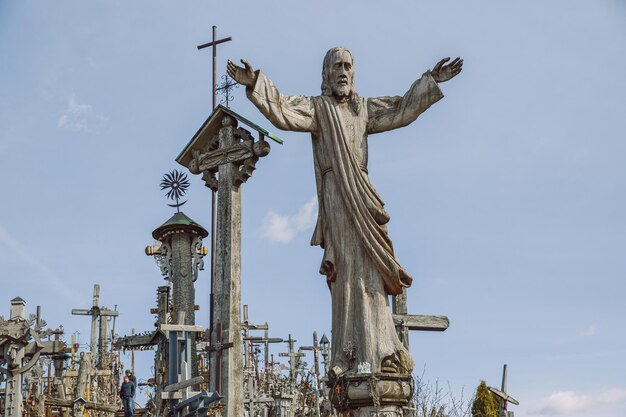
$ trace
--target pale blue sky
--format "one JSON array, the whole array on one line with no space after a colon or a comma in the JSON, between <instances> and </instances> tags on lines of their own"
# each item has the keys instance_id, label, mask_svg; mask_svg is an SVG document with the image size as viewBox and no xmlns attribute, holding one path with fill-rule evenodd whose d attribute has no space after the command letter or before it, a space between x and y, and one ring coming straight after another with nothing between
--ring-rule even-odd
<instances>
[{"instance_id":1,"label":"pale blue sky","mask_svg":"<svg viewBox=\"0 0 626 417\"><path fill-rule=\"evenodd\" d=\"M321 64L327 48L340 45L350 48L355 56L356 85L361 96L402 95L412 82L445 55L465 58L464 73L441 87L446 97L407 128L370 137L370 175L391 213L390 233L400 260L416 279L408 294L411 313L449 315L452 327L443 334L415 333L410 340L418 368L426 366L426 377L471 392L481 378L497 386L503 362L510 364L510 390L522 405L513 408L518 416L564 415L626 417L626 340L625 319L626 229L626 141L626 5L621 1L418 2L160 1L41 2L0 0L0 178L4 178L0 219L0 314L8 315L9 300L19 294L32 312L38 303L50 325L64 324L68 335L80 330L83 343L88 339L88 320L70 316L71 308L88 307L93 283L101 283L103 303L120 308L119 332L152 328L150 309L162 280L152 259L143 254L144 245L152 243L151 232L172 214L158 188L161 175L176 166L174 159L210 112L210 50L197 51L195 46L210 40L212 24L219 26L218 35L235 39L218 50L220 76L227 60L244 57L267 74L285 94L319 95ZM238 90L232 108L282 136L286 145L275 145L243 189L243 295L254 321L269 321L273 337L286 337L290 331L301 344L310 344L312 330L330 333L329 291L318 272L321 250L307 245L312 231L310 203L315 194L310 139L304 134L275 131ZM210 194L195 176L184 212L208 228ZM208 273L197 281L198 322L207 324Z\"/></svg>"}]
</instances>

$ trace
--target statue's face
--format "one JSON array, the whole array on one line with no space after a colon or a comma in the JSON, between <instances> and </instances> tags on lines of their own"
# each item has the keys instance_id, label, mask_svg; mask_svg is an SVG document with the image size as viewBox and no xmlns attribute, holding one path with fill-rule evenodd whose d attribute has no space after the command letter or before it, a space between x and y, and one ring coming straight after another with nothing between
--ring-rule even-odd
<instances>
[{"instance_id":1,"label":"statue's face","mask_svg":"<svg viewBox=\"0 0 626 417\"><path fill-rule=\"evenodd\" d=\"M353 89L354 71L352 57L347 51L342 50L334 53L331 59L331 64L329 81L332 89L333 96L340 99L348 97L351 93Z\"/></svg>"}]
</instances>

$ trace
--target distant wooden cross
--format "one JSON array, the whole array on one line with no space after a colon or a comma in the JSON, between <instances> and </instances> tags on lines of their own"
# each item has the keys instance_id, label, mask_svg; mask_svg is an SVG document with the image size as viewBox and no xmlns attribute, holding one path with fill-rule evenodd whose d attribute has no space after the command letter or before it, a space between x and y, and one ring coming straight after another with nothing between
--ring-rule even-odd
<instances>
[{"instance_id":1,"label":"distant wooden cross","mask_svg":"<svg viewBox=\"0 0 626 417\"><path fill-rule=\"evenodd\" d=\"M285 341L281 338L269 338L269 326L265 323L266 328L264 331L264 337L251 337L248 339L256 343L264 343L264 389L267 390L270 380L270 376L273 359L273 354L270 362L269 345L275 343L281 343Z\"/></svg>"},{"instance_id":2,"label":"distant wooden cross","mask_svg":"<svg viewBox=\"0 0 626 417\"><path fill-rule=\"evenodd\" d=\"M321 386L319 364L319 353L322 349L319 344L317 334L314 330L313 335L313 345L301 347L302 350L306 350L313 351L314 359L314 368L316 380L315 400L316 402L314 409L315 416L318 417L320 416L319 398L319 394L321 391Z\"/></svg>"},{"instance_id":3,"label":"distant wooden cross","mask_svg":"<svg viewBox=\"0 0 626 417\"><path fill-rule=\"evenodd\" d=\"M511 403L515 405L519 405L519 402L507 393L507 366L508 365L504 364L503 369L503 374L502 379L501 390L492 387L488 387L488 390L498 397L500 401L498 417L513 417L513 412L507 411L507 404Z\"/></svg>"},{"instance_id":4,"label":"distant wooden cross","mask_svg":"<svg viewBox=\"0 0 626 417\"><path fill-rule=\"evenodd\" d=\"M279 356L284 357L289 357L290 373L290 379L292 383L295 381L297 368L300 359L306 355L302 352L295 352L294 345L297 340L292 339L291 333L289 334L289 338L286 342L289 346L289 353L279 353Z\"/></svg>"},{"instance_id":5,"label":"distant wooden cross","mask_svg":"<svg viewBox=\"0 0 626 417\"><path fill-rule=\"evenodd\" d=\"M101 344L106 342L106 323L103 323L110 317L118 317L120 312L107 309L99 306L100 286L97 284L94 285L92 306L90 310L84 309L72 309L71 314L76 315L91 316L91 326L90 347L90 351L92 359L98 358L98 364L103 360L97 355L103 353L105 349ZM102 331L99 331L98 326L99 324ZM99 342L98 340L98 335L101 335Z\"/></svg>"}]
</instances>

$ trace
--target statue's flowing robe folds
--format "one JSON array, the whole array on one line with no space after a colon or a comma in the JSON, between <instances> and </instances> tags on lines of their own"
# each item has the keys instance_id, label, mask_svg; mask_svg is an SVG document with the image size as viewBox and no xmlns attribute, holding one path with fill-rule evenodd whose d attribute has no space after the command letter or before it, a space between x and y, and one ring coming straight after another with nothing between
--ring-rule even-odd
<instances>
[{"instance_id":1,"label":"statue's flowing robe folds","mask_svg":"<svg viewBox=\"0 0 626 417\"><path fill-rule=\"evenodd\" d=\"M409 373L413 367L413 360L398 338L392 319L388 294L396 295L411 284L412 279L396 260L386 226L390 218L384 207L384 203L370 182L367 171L367 134L383 132L408 125L433 104L444 96L428 71L415 82L403 97L358 98L341 102L330 96L307 97L301 96L283 96L264 74L258 70L256 84L247 90L248 97L277 128L290 131L311 132L319 206L317 223L311 244L323 247L324 253L320 273L326 275L332 296L332 367L340 373L350 370L355 371L357 363L368 362L373 372L394 372Z\"/></svg>"}]
</instances>

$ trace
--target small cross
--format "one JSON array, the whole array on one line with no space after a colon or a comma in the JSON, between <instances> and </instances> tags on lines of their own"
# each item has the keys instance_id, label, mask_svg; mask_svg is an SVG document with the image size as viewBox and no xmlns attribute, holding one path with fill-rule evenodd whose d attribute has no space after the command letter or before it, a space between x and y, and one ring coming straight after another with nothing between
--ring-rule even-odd
<instances>
[{"instance_id":1,"label":"small cross","mask_svg":"<svg viewBox=\"0 0 626 417\"><path fill-rule=\"evenodd\" d=\"M233 88L238 88L240 85L233 80L227 75L222 75L222 80L223 80L217 89L224 97L224 99L220 100L220 104L225 104L226 107L229 107L229 102L235 98L231 94Z\"/></svg>"},{"instance_id":2,"label":"small cross","mask_svg":"<svg viewBox=\"0 0 626 417\"><path fill-rule=\"evenodd\" d=\"M217 352L216 365L216 390L219 394L222 392L221 381L222 354L222 351L233 347L235 345L231 342L224 342L222 336L222 324L218 322L216 330L216 344L212 346L209 346L205 349L210 352Z\"/></svg>"},{"instance_id":3,"label":"small cross","mask_svg":"<svg viewBox=\"0 0 626 417\"><path fill-rule=\"evenodd\" d=\"M319 358L319 353L323 348L319 345L318 341L317 332L313 332L313 346L305 346L300 349L304 350L308 350L313 351L314 355L315 376L316 376L317 389L319 390L321 385L320 381Z\"/></svg>"},{"instance_id":4,"label":"small cross","mask_svg":"<svg viewBox=\"0 0 626 417\"><path fill-rule=\"evenodd\" d=\"M290 380L293 382L296 378L296 369L299 361L301 357L306 355L302 352L295 352L294 347L296 340L292 338L290 333L288 340L285 342L289 344L289 353L279 353L279 356L284 357L289 357L290 371Z\"/></svg>"}]
</instances>

